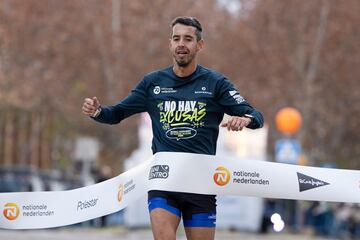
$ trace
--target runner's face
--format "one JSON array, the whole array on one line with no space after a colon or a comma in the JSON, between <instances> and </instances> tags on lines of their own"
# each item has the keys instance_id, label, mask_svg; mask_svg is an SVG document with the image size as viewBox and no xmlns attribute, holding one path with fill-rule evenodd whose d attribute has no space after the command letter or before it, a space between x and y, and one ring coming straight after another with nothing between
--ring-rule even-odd
<instances>
[{"instance_id":1,"label":"runner's face","mask_svg":"<svg viewBox=\"0 0 360 240\"><path fill-rule=\"evenodd\" d=\"M180 67L185 67L189 65L195 58L197 53L203 46L203 40L197 41L195 33L197 28L180 24L176 24L173 28L172 36L170 40L170 50L176 63Z\"/></svg>"}]
</instances>

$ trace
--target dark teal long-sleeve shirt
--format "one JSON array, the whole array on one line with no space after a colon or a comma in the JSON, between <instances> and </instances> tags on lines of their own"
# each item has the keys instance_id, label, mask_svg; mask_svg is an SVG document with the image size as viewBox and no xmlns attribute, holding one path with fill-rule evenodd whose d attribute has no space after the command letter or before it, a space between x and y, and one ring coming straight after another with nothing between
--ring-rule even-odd
<instances>
[{"instance_id":1,"label":"dark teal long-sleeve shirt","mask_svg":"<svg viewBox=\"0 0 360 240\"><path fill-rule=\"evenodd\" d=\"M252 120L248 128L255 129L263 126L263 115L250 105L240 94L233 84L221 74L198 65L195 72L189 76L183 78L176 76L171 67L147 74L143 79L127 97L115 105L103 107L99 116L94 119L100 123L115 124L128 117L134 114L142 112L148 112L151 118L153 134L152 149L154 153L167 151L178 152L185 152L215 155L220 122L221 122L225 113L232 116L251 116Z\"/></svg>"}]
</instances>

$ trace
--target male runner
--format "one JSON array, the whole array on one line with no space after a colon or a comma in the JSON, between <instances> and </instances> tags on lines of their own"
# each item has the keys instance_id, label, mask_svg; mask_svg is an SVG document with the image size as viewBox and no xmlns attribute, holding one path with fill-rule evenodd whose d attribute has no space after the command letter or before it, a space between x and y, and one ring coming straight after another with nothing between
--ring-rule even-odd
<instances>
[{"instance_id":1,"label":"male runner","mask_svg":"<svg viewBox=\"0 0 360 240\"><path fill-rule=\"evenodd\" d=\"M203 48L202 29L200 22L192 17L178 17L171 23L172 33L169 42L170 51L173 57L173 66L147 74L127 97L115 105L109 106L101 106L99 101L96 97L86 98L82 108L83 113L102 123L115 124L136 113L143 112L148 112L152 121L153 138L152 147L153 153L162 152L182 152L215 155L219 126L225 113L231 116L227 121L223 122L221 126L233 131L239 131L245 127L255 129L263 126L263 116L242 97L234 86L222 74L197 64L197 53ZM156 240L176 240L176 232L182 216L187 239L192 240L213 240L215 235L216 205L215 195L208 195L160 191L148 191L148 201L153 235Z\"/></svg>"}]
</instances>

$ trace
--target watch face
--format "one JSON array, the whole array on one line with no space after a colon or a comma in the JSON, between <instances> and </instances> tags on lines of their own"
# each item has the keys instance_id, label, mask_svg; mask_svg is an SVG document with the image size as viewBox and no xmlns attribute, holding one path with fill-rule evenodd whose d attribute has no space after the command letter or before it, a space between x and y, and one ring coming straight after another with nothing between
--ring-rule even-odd
<instances>
[{"instance_id":1,"label":"watch face","mask_svg":"<svg viewBox=\"0 0 360 240\"><path fill-rule=\"evenodd\" d=\"M101 110L101 106L99 106L92 116L92 117L96 117L100 114Z\"/></svg>"}]
</instances>

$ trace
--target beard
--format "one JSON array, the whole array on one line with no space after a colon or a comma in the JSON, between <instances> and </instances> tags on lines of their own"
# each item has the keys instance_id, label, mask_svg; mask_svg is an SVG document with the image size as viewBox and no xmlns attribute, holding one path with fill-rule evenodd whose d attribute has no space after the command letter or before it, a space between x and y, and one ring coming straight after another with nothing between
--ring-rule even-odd
<instances>
[{"instance_id":1,"label":"beard","mask_svg":"<svg viewBox=\"0 0 360 240\"><path fill-rule=\"evenodd\" d=\"M174 58L176 63L179 67L186 67L192 62L196 55L196 53L189 53L188 55L181 57L180 57L176 54L174 54Z\"/></svg>"}]
</instances>

